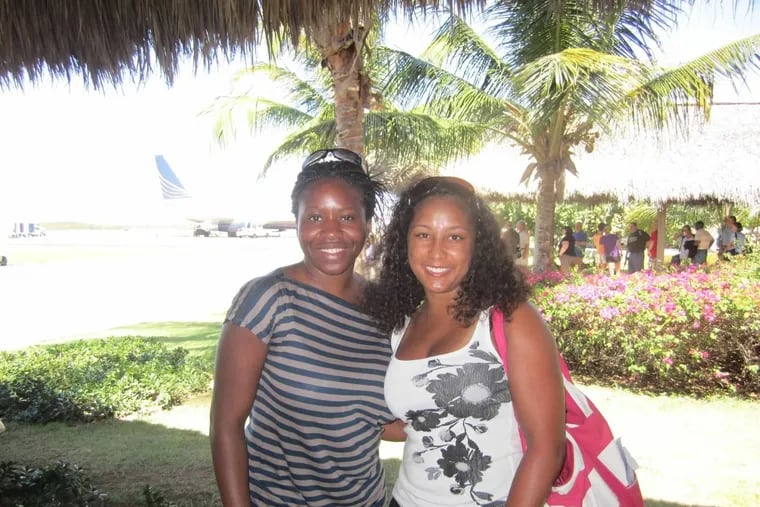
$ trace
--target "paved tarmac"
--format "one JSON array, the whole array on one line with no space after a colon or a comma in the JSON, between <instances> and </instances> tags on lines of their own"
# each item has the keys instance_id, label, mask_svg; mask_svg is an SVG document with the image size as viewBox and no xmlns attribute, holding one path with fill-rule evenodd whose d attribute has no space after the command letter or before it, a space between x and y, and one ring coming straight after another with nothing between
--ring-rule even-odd
<instances>
[{"instance_id":1,"label":"paved tarmac","mask_svg":"<svg viewBox=\"0 0 760 507\"><path fill-rule=\"evenodd\" d=\"M147 322L220 320L235 293L245 281L301 258L296 237L262 238L193 237L141 231L78 231L50 233L46 238L20 238L10 240L5 244L10 265L0 268L0 351L75 338L107 335L109 329Z\"/></svg>"}]
</instances>

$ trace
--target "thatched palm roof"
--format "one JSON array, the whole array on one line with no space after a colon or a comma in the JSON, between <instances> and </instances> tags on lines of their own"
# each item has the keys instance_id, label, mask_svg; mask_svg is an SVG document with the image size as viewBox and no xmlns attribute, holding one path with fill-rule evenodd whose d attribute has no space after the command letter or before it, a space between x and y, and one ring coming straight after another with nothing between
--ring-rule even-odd
<instances>
[{"instance_id":1,"label":"thatched palm roof","mask_svg":"<svg viewBox=\"0 0 760 507\"><path fill-rule=\"evenodd\" d=\"M657 205L678 202L685 203L728 202L757 208L760 203L760 104L724 104L713 106L711 121L701 128L694 127L688 138L668 142L661 136L658 142L652 135L614 139L600 138L593 153L579 152L574 159L580 176L566 175L566 200L589 203L614 200L624 201L637 200ZM536 187L535 181L526 185L519 185L519 179L528 159L514 150L501 148L500 163L514 166L514 170L505 171L490 167L490 175L473 174L474 168L469 168L472 180L484 190L506 199L532 200Z\"/></svg>"},{"instance_id":2,"label":"thatched palm roof","mask_svg":"<svg viewBox=\"0 0 760 507\"><path fill-rule=\"evenodd\" d=\"M367 19L375 7L384 14L396 8L426 5L449 4L441 0L412 1L408 0L88 0L0 0L0 80L6 85L13 81L20 83L27 76L34 81L47 74L70 78L78 74L97 88L108 82L119 83L124 76L141 79L157 71L171 83L181 59L191 57L197 66L210 67L220 57L228 58L237 55L251 56L260 42L294 34L296 39L303 29L308 31L326 19ZM481 0L452 0L453 7L466 11L470 6L483 4Z\"/></svg>"},{"instance_id":3,"label":"thatched palm roof","mask_svg":"<svg viewBox=\"0 0 760 507\"><path fill-rule=\"evenodd\" d=\"M302 31L309 32L329 20L344 19L363 20L376 11L381 17L400 10L410 13L421 7L447 7L460 14L467 14L470 9L483 7L485 0L59 0L0 0L0 85L23 84L27 78L34 82L48 75L71 79L77 75L96 88L108 83L118 83L125 77L141 80L158 71L170 84L181 59L191 57L197 66L209 67L219 58L253 54L258 42L276 40L280 34L295 40ZM588 0L590 4L609 6L619 4L620 0ZM643 6L651 4L652 0L637 0Z\"/></svg>"}]
</instances>

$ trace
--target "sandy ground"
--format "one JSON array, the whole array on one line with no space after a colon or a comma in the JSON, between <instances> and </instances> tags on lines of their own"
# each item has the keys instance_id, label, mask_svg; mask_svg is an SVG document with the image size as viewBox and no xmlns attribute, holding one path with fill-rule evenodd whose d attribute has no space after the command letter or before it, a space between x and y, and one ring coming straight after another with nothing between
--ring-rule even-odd
<instances>
[{"instance_id":1,"label":"sandy ground","mask_svg":"<svg viewBox=\"0 0 760 507\"><path fill-rule=\"evenodd\" d=\"M152 232L121 231L84 233L52 233L46 238L12 241L6 245L11 264L0 268L0 351L71 338L107 335L109 329L154 321L199 321L219 320L240 285L252 277L271 271L274 267L296 261L301 256L295 237L249 239L180 237ZM681 504L715 506L732 505L741 506L760 505L760 433L756 430L760 414L760 404L727 400L698 404L678 398L653 398L611 389L587 386L586 390L640 464L639 477L646 497ZM153 422L207 433L208 399L200 399L171 411L153 416ZM382 458L401 457L403 444L382 444ZM757 491L751 498L731 496L734 490Z\"/></svg>"}]
</instances>

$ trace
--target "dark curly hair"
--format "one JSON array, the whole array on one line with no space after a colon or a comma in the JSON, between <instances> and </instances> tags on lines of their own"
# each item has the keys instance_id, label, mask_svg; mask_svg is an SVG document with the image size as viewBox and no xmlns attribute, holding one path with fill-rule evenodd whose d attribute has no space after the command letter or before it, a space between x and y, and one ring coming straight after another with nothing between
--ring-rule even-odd
<instances>
[{"instance_id":1,"label":"dark curly hair","mask_svg":"<svg viewBox=\"0 0 760 507\"><path fill-rule=\"evenodd\" d=\"M515 268L512 257L500 236L500 230L495 218L482 199L461 183L465 182L443 177L433 177L421 180L403 192L393 210L392 216L383 238L382 250L384 254L381 270L377 281L367 287L364 304L368 313L373 316L381 330L388 332L401 327L407 317L413 314L424 298L424 289L413 273L408 262L408 231L417 206L425 199L435 196L453 196L462 202L470 218L475 225L475 239L470 267L453 305L453 314L458 321L467 326L481 311L493 306L499 307L508 319L519 303L527 301L531 290L521 271Z\"/></svg>"},{"instance_id":2,"label":"dark curly hair","mask_svg":"<svg viewBox=\"0 0 760 507\"><path fill-rule=\"evenodd\" d=\"M291 211L297 218L298 212L298 207L302 193L312 184L322 179L341 179L360 192L365 214L365 220L371 220L375 215L376 209L386 192L386 187L382 182L370 176L362 166L352 162L344 160L324 158L312 164L308 164L299 172L291 194ZM332 151L330 150L319 150L313 153ZM354 154L360 162L361 158L358 154ZM349 150L340 149L345 152Z\"/></svg>"}]
</instances>

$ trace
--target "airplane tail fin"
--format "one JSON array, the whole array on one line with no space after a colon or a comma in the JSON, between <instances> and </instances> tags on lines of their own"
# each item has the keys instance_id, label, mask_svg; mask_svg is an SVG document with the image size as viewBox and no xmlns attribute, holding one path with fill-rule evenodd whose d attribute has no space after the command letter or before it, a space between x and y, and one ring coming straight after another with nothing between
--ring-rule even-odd
<instances>
[{"instance_id":1,"label":"airplane tail fin","mask_svg":"<svg viewBox=\"0 0 760 507\"><path fill-rule=\"evenodd\" d=\"M160 182L163 198L169 200L187 198L191 197L191 195L184 186L169 165L163 155L156 155L155 158L157 169L158 169Z\"/></svg>"}]
</instances>

